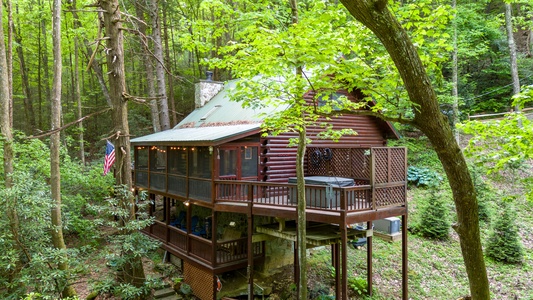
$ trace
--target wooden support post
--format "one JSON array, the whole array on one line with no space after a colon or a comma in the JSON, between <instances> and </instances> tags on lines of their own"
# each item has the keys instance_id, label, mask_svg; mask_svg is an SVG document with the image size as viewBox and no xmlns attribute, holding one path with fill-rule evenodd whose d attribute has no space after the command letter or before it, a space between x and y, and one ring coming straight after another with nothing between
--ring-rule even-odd
<instances>
[{"instance_id":1,"label":"wooden support post","mask_svg":"<svg viewBox=\"0 0 533 300\"><path fill-rule=\"evenodd\" d=\"M218 263L216 259L217 247L217 229L216 231L217 225L217 213L213 208L212 212L211 221L211 235L212 251L211 256L212 254L212 266L217 267Z\"/></svg>"},{"instance_id":2,"label":"wooden support post","mask_svg":"<svg viewBox=\"0 0 533 300\"><path fill-rule=\"evenodd\" d=\"M342 299L348 299L348 282L347 277L348 279L347 256L347 242L348 244L346 221L346 214L345 210L342 214L342 223L340 224L341 234L341 255L342 265L341 269L342 279L342 286L341 284L342 292Z\"/></svg>"},{"instance_id":3,"label":"wooden support post","mask_svg":"<svg viewBox=\"0 0 533 300\"><path fill-rule=\"evenodd\" d=\"M166 226L165 227L165 243L168 244L170 240L170 228L169 230L170 224L170 198L168 197L163 197L164 208L165 222Z\"/></svg>"},{"instance_id":4,"label":"wooden support post","mask_svg":"<svg viewBox=\"0 0 533 300\"><path fill-rule=\"evenodd\" d=\"M407 300L408 298L408 252L407 229L407 211L402 217L402 298L403 300Z\"/></svg>"},{"instance_id":5,"label":"wooden support post","mask_svg":"<svg viewBox=\"0 0 533 300\"><path fill-rule=\"evenodd\" d=\"M372 253L373 249L372 246L373 238L374 237L371 236L367 237L367 282L368 292L369 296L372 296L373 282L372 257ZM370 222L367 222L367 230L371 230L373 225L372 226L372 221L368 221Z\"/></svg>"},{"instance_id":6,"label":"wooden support post","mask_svg":"<svg viewBox=\"0 0 533 300\"><path fill-rule=\"evenodd\" d=\"M248 284L248 300L254 300L254 291L253 270L254 256L252 239L254 230L253 217L253 187L250 185L248 189L248 211L247 215L248 219L248 229L247 248L248 264L247 268Z\"/></svg>"},{"instance_id":7,"label":"wooden support post","mask_svg":"<svg viewBox=\"0 0 533 300\"><path fill-rule=\"evenodd\" d=\"M336 298L337 300L341 300L342 299L341 294L341 290L340 269L340 248L338 243L334 243L336 244L332 244L332 263L335 269L335 286Z\"/></svg>"},{"instance_id":8,"label":"wooden support post","mask_svg":"<svg viewBox=\"0 0 533 300\"><path fill-rule=\"evenodd\" d=\"M341 249L341 256L342 268L341 266L342 272L341 271L342 276L342 295L343 299L348 299L348 237L346 228L346 224L343 224L341 231L342 236L341 237L341 244L342 242Z\"/></svg>"},{"instance_id":9,"label":"wooden support post","mask_svg":"<svg viewBox=\"0 0 533 300\"><path fill-rule=\"evenodd\" d=\"M297 289L297 293L299 296L299 289L298 291L299 281L299 268L298 249L298 244L296 240L293 244L295 246L293 247L294 253L294 276L294 282L296 285Z\"/></svg>"}]
</instances>

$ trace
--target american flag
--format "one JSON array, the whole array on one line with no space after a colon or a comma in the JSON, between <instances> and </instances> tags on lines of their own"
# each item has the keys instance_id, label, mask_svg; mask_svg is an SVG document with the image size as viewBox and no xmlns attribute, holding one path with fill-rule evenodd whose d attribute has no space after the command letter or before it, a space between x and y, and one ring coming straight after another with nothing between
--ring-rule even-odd
<instances>
[{"instance_id":1,"label":"american flag","mask_svg":"<svg viewBox=\"0 0 533 300\"><path fill-rule=\"evenodd\" d=\"M113 144L108 141L106 141L106 150L105 155L104 166L103 175L105 175L109 172L111 167L115 161L115 148Z\"/></svg>"}]
</instances>

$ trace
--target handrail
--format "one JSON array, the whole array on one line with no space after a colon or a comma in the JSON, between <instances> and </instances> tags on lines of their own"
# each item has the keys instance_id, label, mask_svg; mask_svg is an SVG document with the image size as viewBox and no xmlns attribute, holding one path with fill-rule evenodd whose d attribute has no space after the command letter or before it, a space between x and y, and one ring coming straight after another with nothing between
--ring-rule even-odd
<instances>
[{"instance_id":1,"label":"handrail","mask_svg":"<svg viewBox=\"0 0 533 300\"><path fill-rule=\"evenodd\" d=\"M250 181L233 180L215 180L215 202L234 203L248 203L287 207L296 207L297 192L296 184L292 183L277 183ZM378 209L380 206L386 206L378 203L373 206L372 197L372 186L368 184L345 187L330 187L323 185L306 184L306 207L312 209L334 211L344 211L349 212ZM376 186L382 190L397 187L399 183L385 185ZM405 203L394 203L391 205L400 206L406 204Z\"/></svg>"}]
</instances>

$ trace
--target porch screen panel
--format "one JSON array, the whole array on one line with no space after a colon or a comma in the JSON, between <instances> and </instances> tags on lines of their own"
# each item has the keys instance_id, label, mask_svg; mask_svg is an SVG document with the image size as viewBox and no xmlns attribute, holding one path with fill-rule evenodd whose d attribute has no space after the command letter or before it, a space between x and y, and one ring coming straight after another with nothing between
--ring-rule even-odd
<instances>
[{"instance_id":1,"label":"porch screen panel","mask_svg":"<svg viewBox=\"0 0 533 300\"><path fill-rule=\"evenodd\" d=\"M167 146L151 146L149 152L149 168L150 172L149 177L149 187L154 190L165 192L166 190L166 180L167 158Z\"/></svg>"},{"instance_id":2,"label":"porch screen panel","mask_svg":"<svg viewBox=\"0 0 533 300\"><path fill-rule=\"evenodd\" d=\"M189 181L189 198L206 202L211 202L211 185L212 181L210 180L206 180L194 179L190 178Z\"/></svg>"},{"instance_id":3,"label":"porch screen panel","mask_svg":"<svg viewBox=\"0 0 533 300\"><path fill-rule=\"evenodd\" d=\"M187 169L187 149L183 147L171 146L173 147L168 147L168 153L167 157L168 161L168 172L171 174L186 175Z\"/></svg>"},{"instance_id":4,"label":"porch screen panel","mask_svg":"<svg viewBox=\"0 0 533 300\"><path fill-rule=\"evenodd\" d=\"M150 171L153 172L159 172L164 173L166 172L167 156L167 147L165 146L152 146L149 153L150 157L149 166L150 164Z\"/></svg>"},{"instance_id":5,"label":"porch screen panel","mask_svg":"<svg viewBox=\"0 0 533 300\"><path fill-rule=\"evenodd\" d=\"M183 197L186 197L186 178L181 176L177 176L169 175L168 180L168 192L171 194Z\"/></svg>"},{"instance_id":6,"label":"porch screen panel","mask_svg":"<svg viewBox=\"0 0 533 300\"><path fill-rule=\"evenodd\" d=\"M189 177L204 178L211 178L211 155L208 147L191 147L188 154L189 158Z\"/></svg>"},{"instance_id":7,"label":"porch screen panel","mask_svg":"<svg viewBox=\"0 0 533 300\"><path fill-rule=\"evenodd\" d=\"M165 192L166 190L166 175L164 174L154 173L150 173L150 187L153 191L154 190Z\"/></svg>"},{"instance_id":8,"label":"porch screen panel","mask_svg":"<svg viewBox=\"0 0 533 300\"><path fill-rule=\"evenodd\" d=\"M148 177L149 177L147 172L139 171L136 170L135 175L135 185L138 187L143 187L148 188Z\"/></svg>"},{"instance_id":9,"label":"porch screen panel","mask_svg":"<svg viewBox=\"0 0 533 300\"><path fill-rule=\"evenodd\" d=\"M135 185L138 187L143 187L148 188L148 161L149 153L148 147L145 146L135 147L136 153L136 158L134 163L135 177Z\"/></svg>"}]
</instances>

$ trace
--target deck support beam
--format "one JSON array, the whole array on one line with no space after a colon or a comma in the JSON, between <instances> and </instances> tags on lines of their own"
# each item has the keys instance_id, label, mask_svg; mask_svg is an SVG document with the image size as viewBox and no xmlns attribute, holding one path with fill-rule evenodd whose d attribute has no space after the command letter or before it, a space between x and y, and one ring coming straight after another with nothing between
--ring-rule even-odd
<instances>
[{"instance_id":1,"label":"deck support beam","mask_svg":"<svg viewBox=\"0 0 533 300\"><path fill-rule=\"evenodd\" d=\"M367 239L367 284L368 292L369 296L372 296L373 284L373 268L372 270L373 264L372 258L373 254L373 236L368 236ZM369 221L368 223L367 221L367 229L372 229L373 225L373 221Z\"/></svg>"},{"instance_id":2,"label":"deck support beam","mask_svg":"<svg viewBox=\"0 0 533 300\"><path fill-rule=\"evenodd\" d=\"M340 270L340 248L338 243L336 243L331 245L332 251L332 263L335 269L335 290L336 300L341 300L341 291Z\"/></svg>"},{"instance_id":3,"label":"deck support beam","mask_svg":"<svg viewBox=\"0 0 533 300\"><path fill-rule=\"evenodd\" d=\"M407 300L408 298L408 243L407 238L408 240L407 233L407 213L403 215L402 216L402 298L403 300Z\"/></svg>"},{"instance_id":4,"label":"deck support beam","mask_svg":"<svg viewBox=\"0 0 533 300\"><path fill-rule=\"evenodd\" d=\"M253 223L253 212L252 214L253 206L252 200L253 194L250 198L250 194L249 197L250 201L248 203L248 208L249 208L247 216L248 224L248 229L247 248L248 264L247 268L248 286L248 300L254 300L254 282L253 278L254 268L254 255L252 239L253 234L254 230ZM251 193L252 189L249 189L249 194Z\"/></svg>"},{"instance_id":5,"label":"deck support beam","mask_svg":"<svg viewBox=\"0 0 533 300\"><path fill-rule=\"evenodd\" d=\"M347 235L346 216L343 212L343 221L340 225L341 235L341 260L342 264L341 268L342 280L341 286L342 290L341 295L342 293L342 299L348 299L348 283L347 279L348 275L347 260L347 249L348 239Z\"/></svg>"}]
</instances>

